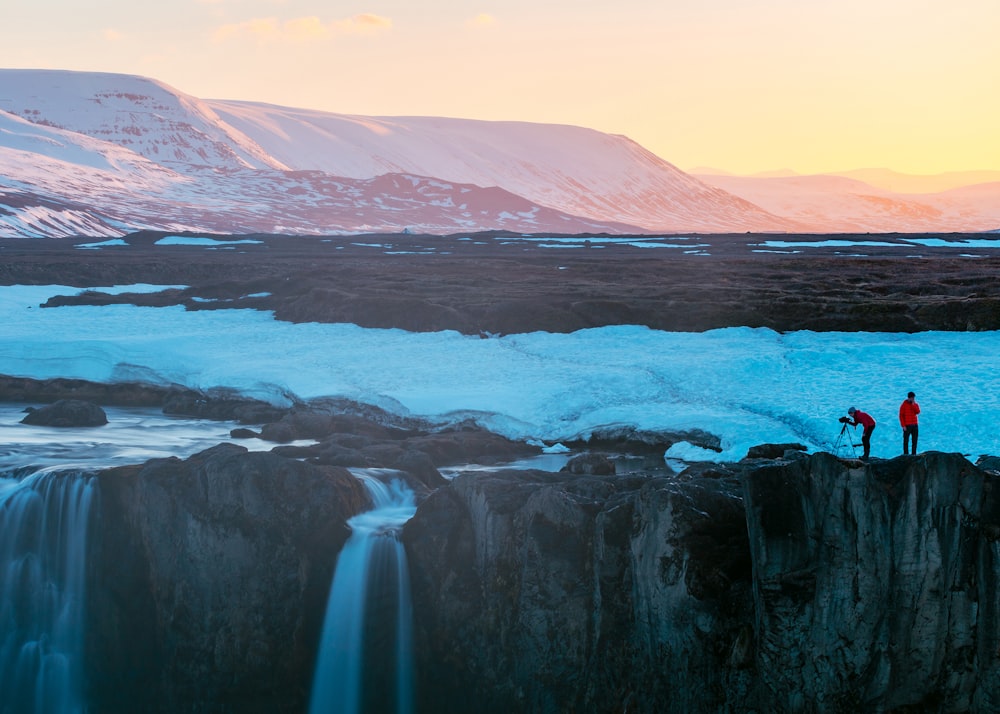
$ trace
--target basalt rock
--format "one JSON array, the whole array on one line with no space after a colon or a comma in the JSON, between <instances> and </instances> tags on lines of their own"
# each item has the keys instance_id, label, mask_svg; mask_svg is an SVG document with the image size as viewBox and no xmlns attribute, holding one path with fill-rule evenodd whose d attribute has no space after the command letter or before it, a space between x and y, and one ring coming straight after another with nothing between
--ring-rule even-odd
<instances>
[{"instance_id":1,"label":"basalt rock","mask_svg":"<svg viewBox=\"0 0 1000 714\"><path fill-rule=\"evenodd\" d=\"M92 710L109 713L237 712L266 714L304 711L335 558L350 532L345 519L371 506L365 489L344 469L316 466L232 445L220 445L183 461L175 458L155 460L141 466L116 468L98 474L100 513L93 525L88 593L87 664Z\"/></svg>"},{"instance_id":2,"label":"basalt rock","mask_svg":"<svg viewBox=\"0 0 1000 714\"><path fill-rule=\"evenodd\" d=\"M412 574L421 711L433 712L717 711L728 701L746 702L752 677L750 558L739 482L731 479L695 480L680 484L665 478L579 476L565 473L500 471L491 474L463 473L425 500L404 530Z\"/></svg>"},{"instance_id":3,"label":"basalt rock","mask_svg":"<svg viewBox=\"0 0 1000 714\"><path fill-rule=\"evenodd\" d=\"M88 401L73 399L63 399L36 409L31 409L20 423L37 426L62 427L95 427L102 426L108 423L107 415L101 407Z\"/></svg>"},{"instance_id":4,"label":"basalt rock","mask_svg":"<svg viewBox=\"0 0 1000 714\"><path fill-rule=\"evenodd\" d=\"M721 441L719 437L699 429L676 431L648 431L625 425L594 430L586 439L565 441L567 445L576 448L586 448L627 453L663 455L670 447L679 442L687 442L705 449L721 452Z\"/></svg>"},{"instance_id":5,"label":"basalt rock","mask_svg":"<svg viewBox=\"0 0 1000 714\"><path fill-rule=\"evenodd\" d=\"M561 470L572 474L601 475L613 475L617 472L614 462L606 456L602 454L592 453L585 453L572 457Z\"/></svg>"},{"instance_id":6,"label":"basalt rock","mask_svg":"<svg viewBox=\"0 0 1000 714\"><path fill-rule=\"evenodd\" d=\"M792 712L853 711L987 712L1000 710L1000 500L1000 479L973 466L959 454L930 453L851 467L827 454L814 454L810 459L753 469L745 480L749 534L754 565L756 660L765 710Z\"/></svg>"},{"instance_id":7,"label":"basalt rock","mask_svg":"<svg viewBox=\"0 0 1000 714\"><path fill-rule=\"evenodd\" d=\"M362 417L313 413L291 413L277 423L264 426L260 438L281 442L303 439L321 439L317 443L306 445L283 444L275 447L274 452L286 457L305 459L312 463L348 467L398 469L408 474L407 481L421 498L431 490L446 484L438 468L470 463L485 464L508 462L542 453L540 447L508 439L480 428L468 425L444 428L433 432L411 428L405 429L379 424Z\"/></svg>"},{"instance_id":8,"label":"basalt rock","mask_svg":"<svg viewBox=\"0 0 1000 714\"><path fill-rule=\"evenodd\" d=\"M793 457L687 470L681 477L605 477L510 471L464 473L426 499L403 531L412 572L421 711L651 712L980 712L1000 710L1000 475L977 468L958 454L931 453L866 463L795 451Z\"/></svg>"},{"instance_id":9,"label":"basalt rock","mask_svg":"<svg viewBox=\"0 0 1000 714\"><path fill-rule=\"evenodd\" d=\"M751 459L776 459L784 457L787 452L792 452L797 451L804 452L808 450L808 447L799 443L767 443L756 445L749 448L746 458Z\"/></svg>"}]
</instances>

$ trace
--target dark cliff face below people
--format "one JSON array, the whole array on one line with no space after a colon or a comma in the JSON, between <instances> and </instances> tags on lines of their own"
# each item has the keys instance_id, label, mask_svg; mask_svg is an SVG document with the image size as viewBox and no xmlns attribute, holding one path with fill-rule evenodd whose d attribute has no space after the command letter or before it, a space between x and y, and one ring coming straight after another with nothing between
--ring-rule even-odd
<instances>
[{"instance_id":1,"label":"dark cliff face below people","mask_svg":"<svg viewBox=\"0 0 1000 714\"><path fill-rule=\"evenodd\" d=\"M820 702L861 711L947 704L949 711L986 711L999 702L1000 676L994 655L999 646L1000 503L994 493L1000 477L955 454L932 453L864 464L821 453L697 469L677 477L639 478L520 472L462 475L427 499L404 530L413 574L421 706L426 711L459 711L470 700L484 711L534 710L539 711L609 710L627 705L629 711L817 711Z\"/></svg>"}]
</instances>

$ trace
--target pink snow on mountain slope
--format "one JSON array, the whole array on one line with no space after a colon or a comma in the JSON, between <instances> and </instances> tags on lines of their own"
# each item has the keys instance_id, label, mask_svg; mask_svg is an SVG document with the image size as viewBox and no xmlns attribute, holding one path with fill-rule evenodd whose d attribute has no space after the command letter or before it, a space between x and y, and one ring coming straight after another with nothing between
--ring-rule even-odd
<instances>
[{"instance_id":1,"label":"pink snow on mountain slope","mask_svg":"<svg viewBox=\"0 0 1000 714\"><path fill-rule=\"evenodd\" d=\"M926 194L896 193L844 176L822 175L770 177L701 174L701 179L726 191L744 198L768 211L813 227L812 231L833 232L952 232L994 230L1000 223L1000 183L989 183Z\"/></svg>"},{"instance_id":2,"label":"pink snow on mountain slope","mask_svg":"<svg viewBox=\"0 0 1000 714\"><path fill-rule=\"evenodd\" d=\"M205 102L220 116L284 164L299 169L319 170L338 175L366 178L387 172L411 173L484 186L498 186L542 205L597 220L612 220L632 224L650 231L786 230L799 227L693 178L626 138L575 126L426 117L364 117L243 102L209 100Z\"/></svg>"},{"instance_id":3,"label":"pink snow on mountain slope","mask_svg":"<svg viewBox=\"0 0 1000 714\"><path fill-rule=\"evenodd\" d=\"M225 123L203 102L180 92L161 82L139 76L52 70L21 70L1 69L0 74L0 109L35 123L61 128L122 146L161 164L179 163L189 166L217 169L266 168L285 169L251 140Z\"/></svg>"}]
</instances>

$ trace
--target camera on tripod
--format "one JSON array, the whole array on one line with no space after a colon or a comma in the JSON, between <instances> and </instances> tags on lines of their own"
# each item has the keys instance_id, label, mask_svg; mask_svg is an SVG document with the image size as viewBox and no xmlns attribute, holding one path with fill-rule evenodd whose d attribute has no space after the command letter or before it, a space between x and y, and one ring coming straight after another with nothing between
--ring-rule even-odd
<instances>
[{"instance_id":1,"label":"camera on tripod","mask_svg":"<svg viewBox=\"0 0 1000 714\"><path fill-rule=\"evenodd\" d=\"M847 424L851 422L850 418L846 416L841 416L838 421L843 424Z\"/></svg>"}]
</instances>

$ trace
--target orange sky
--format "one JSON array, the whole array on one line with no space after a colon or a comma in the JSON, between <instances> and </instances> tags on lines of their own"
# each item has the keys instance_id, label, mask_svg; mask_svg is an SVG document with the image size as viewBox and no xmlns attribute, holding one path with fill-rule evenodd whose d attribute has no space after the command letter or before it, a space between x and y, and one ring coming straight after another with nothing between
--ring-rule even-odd
<instances>
[{"instance_id":1,"label":"orange sky","mask_svg":"<svg viewBox=\"0 0 1000 714\"><path fill-rule=\"evenodd\" d=\"M340 112L376 115L431 115L576 124L628 136L681 168L711 167L743 174L785 168L804 173L878 167L923 174L976 169L1000 169L1000 2L996 0L617 0L613 2L511 0L483 4L445 0L328 3L317 0L177 0L157 4L115 0L5 0L0 35L2 66L120 72L154 77L196 97L244 99Z\"/></svg>"}]
</instances>

